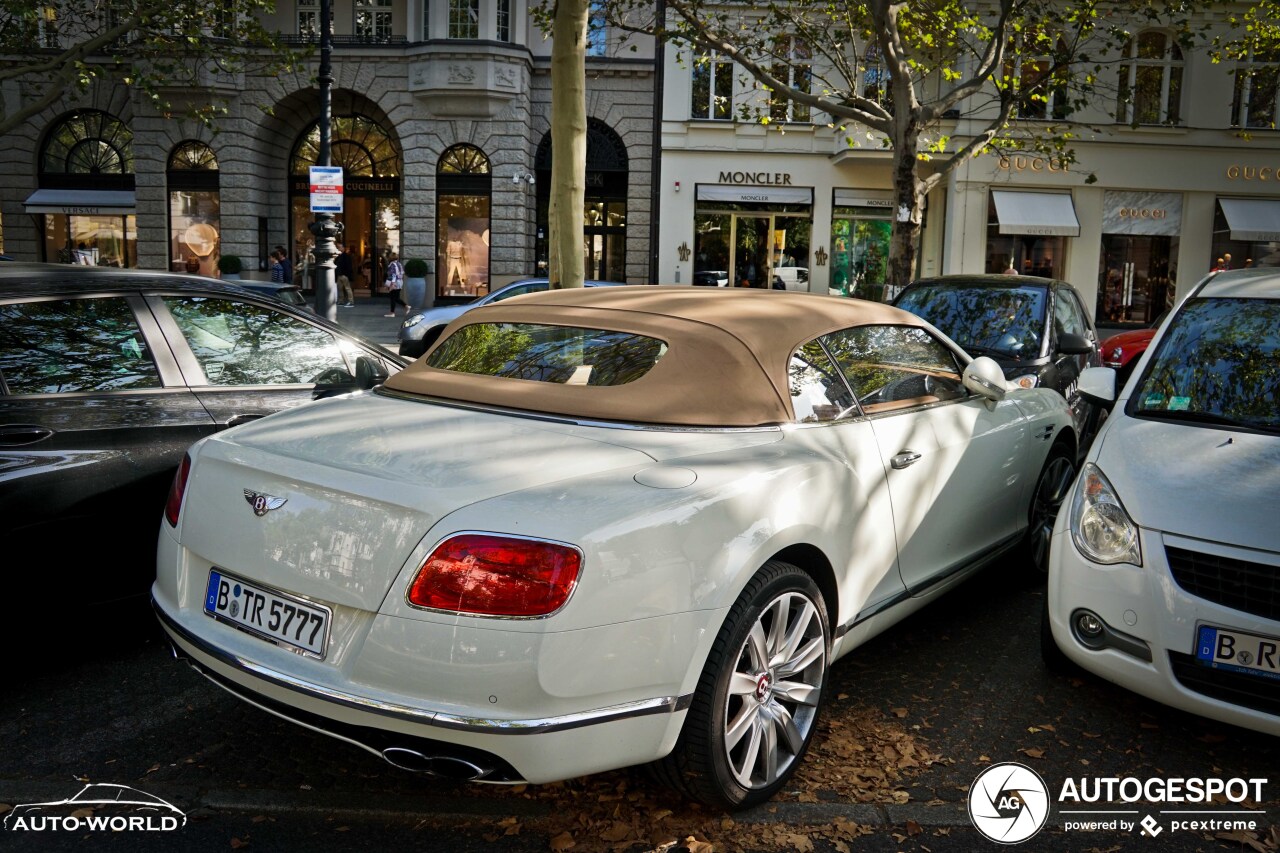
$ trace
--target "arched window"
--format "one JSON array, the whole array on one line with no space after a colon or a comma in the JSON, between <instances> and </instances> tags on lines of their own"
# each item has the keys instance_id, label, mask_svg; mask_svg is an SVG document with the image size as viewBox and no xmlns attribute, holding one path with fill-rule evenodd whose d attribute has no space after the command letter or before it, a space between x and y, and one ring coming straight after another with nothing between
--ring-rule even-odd
<instances>
[{"instance_id":1,"label":"arched window","mask_svg":"<svg viewBox=\"0 0 1280 853\"><path fill-rule=\"evenodd\" d=\"M345 227L340 241L352 258L355 289L374 293L383 284L385 265L391 252L399 253L401 245L400 195L403 170L403 151L397 137L383 125L367 115L353 112L331 118L330 165L343 168L344 189L343 212L334 216ZM295 278L304 289L311 286L313 236L308 226L314 217L310 209L309 169L319 161L320 134L318 119L297 138L290 160L291 233Z\"/></svg>"},{"instance_id":2,"label":"arched window","mask_svg":"<svg viewBox=\"0 0 1280 853\"><path fill-rule=\"evenodd\" d=\"M402 174L403 157L399 142L377 122L364 115L334 116L331 126L331 165L344 168L344 177L397 177ZM291 173L307 175L310 168L318 163L320 140L319 124L317 120L298 141L291 160Z\"/></svg>"},{"instance_id":3,"label":"arched window","mask_svg":"<svg viewBox=\"0 0 1280 853\"><path fill-rule=\"evenodd\" d=\"M437 168L437 252L437 298L462 297L471 298L488 292L490 271L490 231L492 176L489 158L480 149L470 145L463 144L450 147L440 157Z\"/></svg>"},{"instance_id":4,"label":"arched window","mask_svg":"<svg viewBox=\"0 0 1280 853\"><path fill-rule=\"evenodd\" d=\"M40 166L42 175L127 176L130 189L134 170L131 129L114 116L98 110L81 110L67 116L49 131L41 156Z\"/></svg>"},{"instance_id":5,"label":"arched window","mask_svg":"<svg viewBox=\"0 0 1280 853\"><path fill-rule=\"evenodd\" d=\"M1116 117L1117 121L1133 125L1148 124L1177 124L1181 121L1180 112L1183 77L1183 53L1171 35L1155 30L1147 30L1127 42L1119 69L1119 92Z\"/></svg>"},{"instance_id":6,"label":"arched window","mask_svg":"<svg viewBox=\"0 0 1280 853\"><path fill-rule=\"evenodd\" d=\"M117 117L99 110L88 109L71 112L49 127L41 147L38 164L39 191L26 200L27 211L42 215L43 260L122 267L136 267L136 236L134 159L131 128Z\"/></svg>"},{"instance_id":7,"label":"arched window","mask_svg":"<svg viewBox=\"0 0 1280 853\"><path fill-rule=\"evenodd\" d=\"M218 161L212 148L203 142L185 141L176 145L170 155L166 171L169 199L170 266L172 270L217 277L220 252L220 199Z\"/></svg>"}]
</instances>

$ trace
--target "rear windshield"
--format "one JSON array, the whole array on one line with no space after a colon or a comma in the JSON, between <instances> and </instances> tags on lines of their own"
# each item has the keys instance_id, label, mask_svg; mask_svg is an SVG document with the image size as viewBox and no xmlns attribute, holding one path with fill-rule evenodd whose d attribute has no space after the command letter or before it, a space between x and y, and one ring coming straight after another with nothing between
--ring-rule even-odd
<instances>
[{"instance_id":1,"label":"rear windshield","mask_svg":"<svg viewBox=\"0 0 1280 853\"><path fill-rule=\"evenodd\" d=\"M432 351L426 360L430 367L464 373L570 385L615 386L632 382L648 373L667 350L667 344L661 340L631 333L586 328L533 324L497 323L474 323L458 329Z\"/></svg>"},{"instance_id":2,"label":"rear windshield","mask_svg":"<svg viewBox=\"0 0 1280 853\"><path fill-rule=\"evenodd\" d=\"M1047 321L1046 290L1040 287L946 286L926 286L909 287L895 305L911 312L931 323L972 355L985 355L1011 359L1038 358Z\"/></svg>"},{"instance_id":3,"label":"rear windshield","mask_svg":"<svg viewBox=\"0 0 1280 853\"><path fill-rule=\"evenodd\" d=\"M1280 432L1280 300L1225 298L1192 299L1176 314L1132 398L1129 413L1134 416Z\"/></svg>"}]
</instances>

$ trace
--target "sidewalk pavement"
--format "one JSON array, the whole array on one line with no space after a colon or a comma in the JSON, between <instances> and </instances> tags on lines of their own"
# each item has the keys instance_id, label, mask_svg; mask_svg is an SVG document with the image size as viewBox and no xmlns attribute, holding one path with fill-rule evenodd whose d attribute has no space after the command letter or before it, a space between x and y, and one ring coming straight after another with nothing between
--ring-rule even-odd
<instances>
[{"instance_id":1,"label":"sidewalk pavement","mask_svg":"<svg viewBox=\"0 0 1280 853\"><path fill-rule=\"evenodd\" d=\"M336 320L339 324L363 338L381 345L394 353L398 351L397 333L405 317L405 310L403 306L399 306L395 318L384 317L389 307L389 298L385 294L371 297L356 297L354 307L337 307L336 312ZM308 296L308 302L314 309L314 296Z\"/></svg>"}]
</instances>

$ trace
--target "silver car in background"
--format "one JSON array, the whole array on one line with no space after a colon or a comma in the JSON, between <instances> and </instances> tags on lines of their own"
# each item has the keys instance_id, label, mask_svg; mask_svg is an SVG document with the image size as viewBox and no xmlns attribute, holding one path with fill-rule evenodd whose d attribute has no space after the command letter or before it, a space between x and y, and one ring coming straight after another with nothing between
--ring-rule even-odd
<instances>
[{"instance_id":1,"label":"silver car in background","mask_svg":"<svg viewBox=\"0 0 1280 853\"><path fill-rule=\"evenodd\" d=\"M433 344L447 324L459 316L477 307L498 302L516 296L545 291L549 288L549 281L546 277L520 279L467 303L432 307L406 317L398 331L399 355L411 358L419 358ZM625 283L588 280L584 283L587 287L620 285Z\"/></svg>"}]
</instances>

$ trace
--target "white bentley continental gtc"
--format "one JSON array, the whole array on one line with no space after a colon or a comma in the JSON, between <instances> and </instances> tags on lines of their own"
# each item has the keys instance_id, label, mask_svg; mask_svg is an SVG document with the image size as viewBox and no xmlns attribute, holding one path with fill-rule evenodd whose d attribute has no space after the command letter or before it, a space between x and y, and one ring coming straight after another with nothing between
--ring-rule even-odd
<instances>
[{"instance_id":1,"label":"white bentley continental gtc","mask_svg":"<svg viewBox=\"0 0 1280 853\"><path fill-rule=\"evenodd\" d=\"M374 390L327 399L220 433L194 444L175 481L159 539L154 605L178 655L229 692L265 710L361 746L406 770L490 782L546 782L648 762L674 788L707 804L736 809L769 799L793 773L813 737L832 662L938 596L1005 551L1024 545L1028 572L1043 564L1060 501L1073 481L1076 440L1063 396L1047 389L1012 390L994 361L971 358L922 319L886 305L800 293L683 287L613 287L551 291L477 308L452 323L422 359Z\"/></svg>"}]
</instances>

